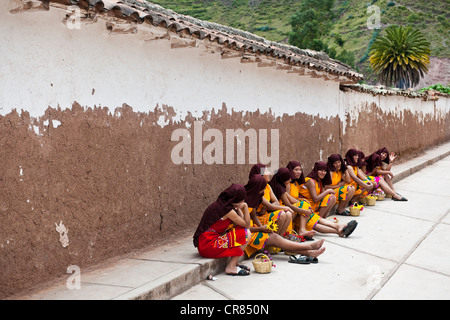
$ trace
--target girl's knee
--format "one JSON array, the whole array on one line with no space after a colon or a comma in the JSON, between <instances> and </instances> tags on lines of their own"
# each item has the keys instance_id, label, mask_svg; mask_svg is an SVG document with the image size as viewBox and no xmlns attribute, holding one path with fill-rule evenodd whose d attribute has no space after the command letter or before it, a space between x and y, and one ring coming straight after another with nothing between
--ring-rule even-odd
<instances>
[{"instance_id":1,"label":"girl's knee","mask_svg":"<svg viewBox=\"0 0 450 320\"><path fill-rule=\"evenodd\" d=\"M282 211L280 215L280 218L284 220L284 221L288 221L292 220L292 216L291 212L287 211Z\"/></svg>"},{"instance_id":2,"label":"girl's knee","mask_svg":"<svg viewBox=\"0 0 450 320\"><path fill-rule=\"evenodd\" d=\"M335 195L330 195L329 202L330 205L334 205L335 204L337 200Z\"/></svg>"}]
</instances>

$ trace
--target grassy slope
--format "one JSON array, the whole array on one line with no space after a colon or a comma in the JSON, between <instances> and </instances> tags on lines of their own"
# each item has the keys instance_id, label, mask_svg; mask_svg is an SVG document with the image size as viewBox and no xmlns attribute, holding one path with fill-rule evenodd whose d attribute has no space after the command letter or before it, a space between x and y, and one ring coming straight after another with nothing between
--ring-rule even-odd
<instances>
[{"instance_id":1,"label":"grassy slope","mask_svg":"<svg viewBox=\"0 0 450 320\"><path fill-rule=\"evenodd\" d=\"M396 1L380 0L368 0L364 1L352 0L336 0L334 9L337 15L330 33L339 34L345 42L343 47L339 47L331 36L326 39L330 47L334 47L338 53L345 49L355 54L355 68L364 74L367 82L371 83L374 79L368 60L368 51L369 45L374 36L374 30L367 29L367 20L374 13L367 13L367 7L371 5L379 6L381 13L381 24L382 28L392 24L412 25L424 33L431 44L432 56L450 58L450 40L447 39L450 32L450 0L400 0ZM155 3L180 13L185 14L204 20L215 22L251 32L272 41L287 42L291 28L289 22L290 16L300 8L301 0L183 0L151 0ZM269 27L275 29L266 31L258 30L258 28Z\"/></svg>"}]
</instances>

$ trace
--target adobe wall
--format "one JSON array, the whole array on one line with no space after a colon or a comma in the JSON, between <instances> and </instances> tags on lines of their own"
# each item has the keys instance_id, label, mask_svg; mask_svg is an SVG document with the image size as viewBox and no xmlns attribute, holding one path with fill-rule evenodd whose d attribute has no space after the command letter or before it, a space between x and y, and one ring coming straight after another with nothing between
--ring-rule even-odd
<instances>
[{"instance_id":1,"label":"adobe wall","mask_svg":"<svg viewBox=\"0 0 450 320\"><path fill-rule=\"evenodd\" d=\"M249 140L242 136L234 140L234 158L227 146L227 131L242 129L244 133L256 133L258 161L273 150L277 153L279 166L285 166L289 160L301 160L307 174L314 162L336 152L344 153L349 147L359 147L366 151L385 146L404 155L450 139L448 98L441 98L433 104L402 97L375 97L370 94L339 91L339 83L283 71L255 62L243 63L237 58L223 59L217 46L199 40L186 47L176 38L159 29L145 30L139 25L136 33L114 32L106 28L104 20L83 24L81 30L69 30L63 21L65 11L58 9L10 14L7 1L0 4L0 39L5 45L1 47L0 98L0 188L0 299L65 274L68 266L76 265L83 269L111 258L194 230L205 208L231 183L246 183L251 166ZM182 141L173 132L187 133L181 138L190 139L190 163L175 164L173 151ZM214 143L218 152L222 146L223 156L212 164L205 162ZM56 228L61 223L68 228L67 239L61 240ZM243 163L238 163L237 152L244 144L246 156ZM222 141L209 139L207 134L216 134ZM261 142L265 131L268 136L267 143ZM385 130L386 122L392 130Z\"/></svg>"},{"instance_id":2,"label":"adobe wall","mask_svg":"<svg viewBox=\"0 0 450 320\"><path fill-rule=\"evenodd\" d=\"M340 102L344 114L343 121L344 132L343 137L343 150L347 150L352 147L356 147L362 150L367 155L382 146L397 153L400 159L419 153L432 146L448 141L450 134L449 118L450 114L450 98L442 96L435 100L425 100L419 97L414 98L401 95L392 95L374 94L350 90L352 91L341 91Z\"/></svg>"}]
</instances>

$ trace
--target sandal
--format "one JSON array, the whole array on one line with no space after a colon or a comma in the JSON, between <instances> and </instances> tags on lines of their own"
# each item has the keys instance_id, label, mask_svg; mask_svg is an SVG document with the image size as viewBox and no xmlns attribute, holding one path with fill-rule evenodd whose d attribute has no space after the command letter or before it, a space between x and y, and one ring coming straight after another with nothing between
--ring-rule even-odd
<instances>
[{"instance_id":1,"label":"sandal","mask_svg":"<svg viewBox=\"0 0 450 320\"><path fill-rule=\"evenodd\" d=\"M250 275L250 271L248 270L244 270L246 269L240 268L238 265L237 269L237 273L227 273L227 275L236 276L246 276Z\"/></svg>"},{"instance_id":2,"label":"sandal","mask_svg":"<svg viewBox=\"0 0 450 320\"><path fill-rule=\"evenodd\" d=\"M309 260L308 262L306 258L306 257L299 255L301 256L296 256L292 255L288 258L291 259L287 262L291 263L302 264L310 264Z\"/></svg>"},{"instance_id":3,"label":"sandal","mask_svg":"<svg viewBox=\"0 0 450 320\"><path fill-rule=\"evenodd\" d=\"M344 210L344 211L340 213L337 211L334 213L337 215L345 216L349 216L351 215L349 210Z\"/></svg>"},{"instance_id":4,"label":"sandal","mask_svg":"<svg viewBox=\"0 0 450 320\"><path fill-rule=\"evenodd\" d=\"M250 271L250 268L244 265L238 265L238 267L247 271Z\"/></svg>"},{"instance_id":5,"label":"sandal","mask_svg":"<svg viewBox=\"0 0 450 320\"><path fill-rule=\"evenodd\" d=\"M356 228L358 223L354 220L351 220L343 230L344 237L347 237L351 235L352 233Z\"/></svg>"},{"instance_id":6,"label":"sandal","mask_svg":"<svg viewBox=\"0 0 450 320\"><path fill-rule=\"evenodd\" d=\"M303 256L307 259L305 260L313 264L317 264L319 261L317 257Z\"/></svg>"}]
</instances>

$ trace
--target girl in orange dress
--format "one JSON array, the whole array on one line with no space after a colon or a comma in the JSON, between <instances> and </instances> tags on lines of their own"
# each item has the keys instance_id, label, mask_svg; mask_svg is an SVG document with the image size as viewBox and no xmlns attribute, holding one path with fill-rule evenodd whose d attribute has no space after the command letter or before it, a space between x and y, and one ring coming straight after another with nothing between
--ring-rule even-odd
<instances>
[{"instance_id":1,"label":"girl in orange dress","mask_svg":"<svg viewBox=\"0 0 450 320\"><path fill-rule=\"evenodd\" d=\"M300 224L295 226L298 234L307 240L311 240L315 233L313 230L313 226L317 223L317 219L311 215L312 211L308 202L306 201L299 200L291 196L289 189L292 175L291 171L287 168L280 168L270 181L269 183L274 193L275 197L279 200L280 204L287 206L294 212L293 218L300 219Z\"/></svg>"},{"instance_id":2,"label":"girl in orange dress","mask_svg":"<svg viewBox=\"0 0 450 320\"><path fill-rule=\"evenodd\" d=\"M197 247L199 254L206 258L214 258L231 257L231 258L225 270L225 274L244 276L250 274L249 268L238 265L238 259L242 256L251 236L249 229L250 225L250 216L247 205L245 202L246 191L243 185L233 184L219 195L218 199L206 209L196 230L193 237L194 246Z\"/></svg>"},{"instance_id":3,"label":"girl in orange dress","mask_svg":"<svg viewBox=\"0 0 450 320\"><path fill-rule=\"evenodd\" d=\"M350 175L351 181L350 185L354 186L356 191L355 190L355 195L353 201L357 201L360 196L367 194L373 190L374 186L371 181L370 182L360 168L360 163L363 163L360 160L360 152L355 149L349 149L346 154L345 158L347 167L349 175Z\"/></svg>"},{"instance_id":4,"label":"girl in orange dress","mask_svg":"<svg viewBox=\"0 0 450 320\"><path fill-rule=\"evenodd\" d=\"M323 185L329 185L331 182L330 173L328 172L327 163L320 161L315 163L313 170L311 171L305 179L305 183L300 187L299 192L303 197L309 201L314 212L317 212L322 218L326 218L335 204L336 200L335 193L333 189L324 189Z\"/></svg>"},{"instance_id":5,"label":"girl in orange dress","mask_svg":"<svg viewBox=\"0 0 450 320\"><path fill-rule=\"evenodd\" d=\"M356 190L354 186L350 185L351 181L347 168L340 154L331 154L328 158L327 166L331 176L331 182L329 185L325 185L325 188L334 190L336 199L338 206L336 210L336 215L350 215L349 211L345 209L354 196Z\"/></svg>"},{"instance_id":6,"label":"girl in orange dress","mask_svg":"<svg viewBox=\"0 0 450 320\"><path fill-rule=\"evenodd\" d=\"M283 235L291 223L292 219L293 210L288 207L281 204L279 202L268 183L271 179L272 175L268 168L263 164L257 164L252 167L249 176L249 180L256 175L262 175L267 183L264 192L263 198L258 207L256 207L254 211L249 208L253 223L259 226L265 225L272 221L277 223L278 227L277 234Z\"/></svg>"},{"instance_id":7,"label":"girl in orange dress","mask_svg":"<svg viewBox=\"0 0 450 320\"><path fill-rule=\"evenodd\" d=\"M304 198L303 198L299 192L301 186L305 183L305 179L302 166L300 162L293 160L288 163L286 167L290 170L291 174L291 179L290 183L286 188L289 195L289 201L297 207L308 211L312 211L310 203ZM296 230L300 234L307 240L311 240L315 232L313 229L316 224L319 218L314 215L308 214L310 215L296 214L293 220L292 229ZM293 198L297 201L294 203ZM311 236L308 235L309 232Z\"/></svg>"}]
</instances>

